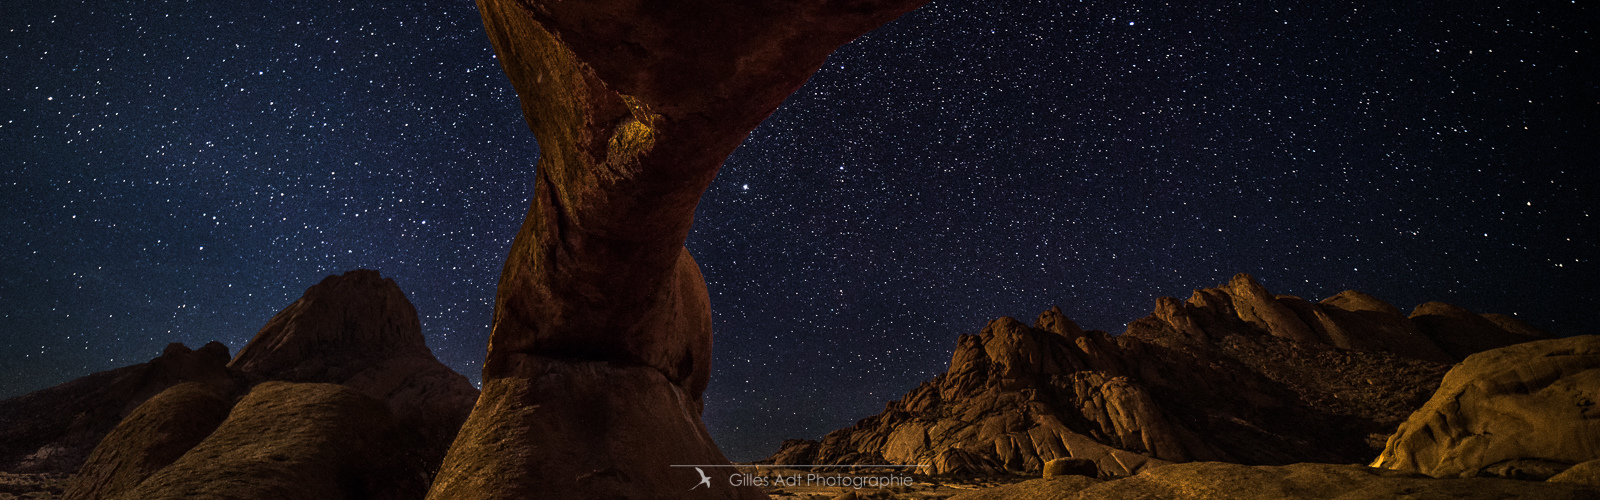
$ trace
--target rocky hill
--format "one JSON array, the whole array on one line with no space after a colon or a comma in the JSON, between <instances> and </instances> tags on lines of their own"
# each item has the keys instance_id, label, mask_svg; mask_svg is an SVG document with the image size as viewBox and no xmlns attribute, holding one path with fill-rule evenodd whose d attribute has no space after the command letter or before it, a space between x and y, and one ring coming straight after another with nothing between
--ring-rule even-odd
<instances>
[{"instance_id":1,"label":"rocky hill","mask_svg":"<svg viewBox=\"0 0 1600 500\"><path fill-rule=\"evenodd\" d=\"M1045 474L1044 478L959 494L950 500L1043 499L1267 499L1337 498L1346 500L1408 498L1572 500L1600 498L1600 419L1596 418L1593 397L1600 389L1600 336L1589 335L1527 342L1473 354L1450 370L1429 402L1412 414L1390 438L1381 456L1370 465L1309 463L1269 466L1253 466L1219 462L1192 462L1147 469L1127 478L1104 479Z\"/></svg>"},{"instance_id":2,"label":"rocky hill","mask_svg":"<svg viewBox=\"0 0 1600 500\"><path fill-rule=\"evenodd\" d=\"M1248 275L1240 274L1222 286L1195 291L1187 301L1162 296L1151 315L1132 322L1121 335L1082 330L1058 309L1044 312L1031 326L1010 318L995 319L980 334L960 336L948 371L888 403L884 412L828 434L822 440L790 440L764 462L779 464L922 464L935 473L1037 472L1051 458L1092 458L1106 476L1124 476L1170 462L1215 461L1266 465L1305 462L1352 463L1372 461L1396 427L1431 395L1450 365L1469 352L1548 337L1535 329L1505 316L1480 316L1448 304L1426 303L1409 315L1369 295L1349 290L1315 303L1295 297L1273 295Z\"/></svg>"},{"instance_id":3,"label":"rocky hill","mask_svg":"<svg viewBox=\"0 0 1600 500\"><path fill-rule=\"evenodd\" d=\"M210 342L196 351L176 342L168 346L160 356L148 362L92 374L61 384L0 402L0 471L34 473L69 473L78 470L89 453L106 434L137 407L153 396L173 386L187 382L200 382L228 392L247 385L242 375L227 368L229 353L227 347L217 342Z\"/></svg>"},{"instance_id":4,"label":"rocky hill","mask_svg":"<svg viewBox=\"0 0 1600 500\"><path fill-rule=\"evenodd\" d=\"M66 486L64 498L182 498L207 494L283 498L421 498L478 394L467 380L438 361L426 345L415 310L395 282L367 269L326 278L277 315L230 361L227 348L215 341L196 351L175 343L151 362L94 374L0 403L0 469L16 472L78 472Z\"/></svg>"},{"instance_id":5,"label":"rocky hill","mask_svg":"<svg viewBox=\"0 0 1600 500\"><path fill-rule=\"evenodd\" d=\"M229 364L229 367L259 380L340 384L385 404L402 428L414 430L430 464L440 462L479 395L466 378L438 361L426 345L415 309L394 281L381 277L377 271L355 270L340 276L330 276L306 291L304 296L273 317Z\"/></svg>"}]
</instances>

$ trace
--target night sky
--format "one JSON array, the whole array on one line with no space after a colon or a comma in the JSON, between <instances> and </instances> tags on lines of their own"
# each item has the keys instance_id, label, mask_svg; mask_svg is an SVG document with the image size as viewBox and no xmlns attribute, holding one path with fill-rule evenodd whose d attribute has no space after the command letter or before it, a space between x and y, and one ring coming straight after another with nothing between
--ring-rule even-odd
<instances>
[{"instance_id":1,"label":"night sky","mask_svg":"<svg viewBox=\"0 0 1600 500\"><path fill-rule=\"evenodd\" d=\"M1439 299L1480 312L1502 312L1563 336L1600 331L1596 214L1600 197L1600 8L1592 2L1242 2L937 1L843 48L735 151L702 201L689 245L709 282L717 348L704 420L731 459L759 459L786 437L815 437L880 411L884 403L945 369L956 338L1003 314L1026 320L1055 304L1087 328L1119 332L1163 295L1179 296L1248 271L1274 292L1319 299L1353 287L1401 307ZM470 1L357 2L139 2L7 1L0 30L0 397L14 396L93 372L149 360L169 342L223 341L235 352L275 313L324 276L364 266L395 279L417 307L430 345L441 360L477 381L500 267L529 202L538 151Z\"/></svg>"}]
</instances>

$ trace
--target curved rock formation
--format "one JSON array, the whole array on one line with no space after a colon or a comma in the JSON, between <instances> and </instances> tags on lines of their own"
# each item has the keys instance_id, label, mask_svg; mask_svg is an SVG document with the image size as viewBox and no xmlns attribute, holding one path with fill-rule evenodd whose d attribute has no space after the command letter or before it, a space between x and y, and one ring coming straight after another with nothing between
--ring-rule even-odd
<instances>
[{"instance_id":1,"label":"curved rock formation","mask_svg":"<svg viewBox=\"0 0 1600 500\"><path fill-rule=\"evenodd\" d=\"M383 278L378 271L360 269L329 277L308 288L302 297L275 315L231 361L229 367L257 379L340 384L384 403L407 432L413 432L427 463L439 464L479 394L466 378L438 361L427 346L414 307L393 279Z\"/></svg>"},{"instance_id":2,"label":"curved rock formation","mask_svg":"<svg viewBox=\"0 0 1600 500\"><path fill-rule=\"evenodd\" d=\"M183 447L155 436L126 435L96 447L126 417L151 425L175 425L195 416L188 404L204 405L203 401L160 401L145 409L143 404L175 386L197 383L231 403L255 383L271 380L341 384L386 404L397 419L421 462L435 469L478 396L466 378L438 362L427 347L413 306L394 282L371 270L357 270L325 279L276 316L230 361L227 347L214 341L195 351L175 342L150 362L86 376L64 384L0 402L0 470L23 472L76 472L94 449L99 463L72 480L73 491L97 492L108 486L127 482L131 471L159 467L160 457ZM178 392L197 397L192 387Z\"/></svg>"},{"instance_id":3,"label":"curved rock formation","mask_svg":"<svg viewBox=\"0 0 1600 500\"><path fill-rule=\"evenodd\" d=\"M589 491L639 497L688 488L698 479L692 470L669 468L675 464L726 464L700 423L701 394L710 375L710 310L703 277L683 246L699 198L728 154L840 45L916 7L927 0L697 1L675 3L670 10L631 0L583 2L480 0L478 6L499 60L521 99L523 113L540 144L534 199L502 272L484 377L484 392L432 489L431 498L505 498L536 488L548 495L578 497ZM635 396L643 399L628 411L583 421L588 436L552 434L575 428L577 418ZM626 436L640 436L639 451L574 461L567 458L608 449ZM722 488L715 494L733 497L760 496L753 488ZM600 391L595 394L568 391L538 392L561 384ZM506 464L520 464L490 478L481 473Z\"/></svg>"},{"instance_id":4,"label":"curved rock formation","mask_svg":"<svg viewBox=\"0 0 1600 500\"><path fill-rule=\"evenodd\" d=\"M173 379L198 381L174 385L140 405L97 445L89 460L67 486L66 498L185 498L192 493L240 498L421 498L478 394L464 378L438 362L426 347L414 309L395 283L374 271L358 270L324 279L273 318L228 365L226 349L216 342L194 353L176 344L144 369L145 384ZM184 377L153 377L171 371ZM235 474L237 481L214 481Z\"/></svg>"},{"instance_id":5,"label":"curved rock formation","mask_svg":"<svg viewBox=\"0 0 1600 500\"><path fill-rule=\"evenodd\" d=\"M1451 370L1433 397L1402 424L1372 466L1425 473L1436 477L1499 475L1543 480L1574 464L1600 459L1600 337L1592 335L1525 343L1474 354Z\"/></svg>"},{"instance_id":6,"label":"curved rock formation","mask_svg":"<svg viewBox=\"0 0 1600 500\"><path fill-rule=\"evenodd\" d=\"M73 472L79 469L96 445L122 420L147 400L170 387L190 381L240 388L245 385L242 379L226 368L228 348L219 342L210 342L196 351L176 342L169 345L160 356L148 362L92 374L52 387L0 402L0 470L15 472Z\"/></svg>"},{"instance_id":7,"label":"curved rock formation","mask_svg":"<svg viewBox=\"0 0 1600 500\"><path fill-rule=\"evenodd\" d=\"M69 483L62 498L66 500L86 500L114 498L131 490L148 477L174 462L205 439L227 418L233 402L231 391L200 382L190 382L171 387L142 404L130 415L121 421L96 447L84 466Z\"/></svg>"},{"instance_id":8,"label":"curved rock formation","mask_svg":"<svg viewBox=\"0 0 1600 500\"><path fill-rule=\"evenodd\" d=\"M386 406L347 387L332 384L269 382L256 386L208 437L170 464L126 491L114 499L266 498L283 499L388 499L417 498L429 479L424 466Z\"/></svg>"},{"instance_id":9,"label":"curved rock formation","mask_svg":"<svg viewBox=\"0 0 1600 500\"><path fill-rule=\"evenodd\" d=\"M1031 328L1009 317L992 321L980 334L960 336L948 371L888 404L884 412L829 434L820 441L790 440L765 462L793 466L812 464L920 464L933 473L1035 473L1050 459L1090 458L1107 477L1129 476L1154 465L1203 459L1268 465L1301 462L1365 462L1378 453L1383 441L1436 387L1452 359L1396 308L1361 292L1347 291L1317 303L1272 294L1248 275L1240 274L1221 287L1195 290L1190 300L1160 297L1151 316L1134 321L1120 337L1081 329L1057 308L1044 312Z\"/></svg>"}]
</instances>

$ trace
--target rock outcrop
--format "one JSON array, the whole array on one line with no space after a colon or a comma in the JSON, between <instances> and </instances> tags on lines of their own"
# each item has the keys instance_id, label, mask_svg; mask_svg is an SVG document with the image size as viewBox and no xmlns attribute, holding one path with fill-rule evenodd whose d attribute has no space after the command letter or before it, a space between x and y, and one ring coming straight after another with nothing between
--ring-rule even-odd
<instances>
[{"instance_id":1,"label":"rock outcrop","mask_svg":"<svg viewBox=\"0 0 1600 500\"><path fill-rule=\"evenodd\" d=\"M193 353L176 344L150 366L163 367L174 364L163 359L185 359L205 351L204 364L186 363L184 382L169 387L138 405L99 442L80 472L69 483L63 498L188 498L193 495L246 498L421 498L478 394L465 378L436 361L425 344L414 309L395 283L374 271L360 270L328 277L279 314L229 363L226 349L215 343Z\"/></svg>"},{"instance_id":2,"label":"rock outcrop","mask_svg":"<svg viewBox=\"0 0 1600 500\"><path fill-rule=\"evenodd\" d=\"M662 9L631 1L478 0L478 8L501 65L516 90L540 150L532 207L512 246L500 280L484 375L484 391L432 488L430 498L509 498L535 489L559 497L593 497L587 491L633 497L658 497L689 488L699 477L673 464L727 464L727 460L705 434L699 416L710 371L711 339L709 301L699 268L683 247L698 200L728 154L842 44L918 6L927 0L825 0L792 2L698 1ZM636 453L595 453L576 463L565 458L615 448L631 437ZM746 487L713 490L725 497L760 497L759 491ZM624 411L598 419L584 417L636 398ZM553 387L577 387L599 392L540 391ZM671 479L647 471L671 471Z\"/></svg>"},{"instance_id":3,"label":"rock outcrop","mask_svg":"<svg viewBox=\"0 0 1600 500\"><path fill-rule=\"evenodd\" d=\"M168 346L160 356L148 362L88 375L59 385L0 402L0 471L42 473L69 473L77 471L101 439L145 401L170 387L188 382L198 382L232 390L245 386L244 379L226 368L229 355L227 347L217 342L210 342L196 351L176 342Z\"/></svg>"},{"instance_id":4,"label":"rock outcrop","mask_svg":"<svg viewBox=\"0 0 1600 500\"><path fill-rule=\"evenodd\" d=\"M1218 461L1273 465L1300 462L1364 463L1377 455L1386 436L1433 392L1453 358L1398 309L1366 294L1349 290L1317 303L1270 293L1250 276L1240 274L1221 287L1196 290L1188 300L1160 297L1152 315L1132 322L1121 336L1083 330L1057 309L1044 312L1031 327L1008 317L992 321L980 334L960 336L948 370L887 405L884 412L829 434L819 441L791 440L765 462L793 466L812 464L921 464L931 473L1037 473L1045 462L1062 458L1093 459L1103 477L1122 477L1171 462Z\"/></svg>"},{"instance_id":5,"label":"rock outcrop","mask_svg":"<svg viewBox=\"0 0 1600 500\"><path fill-rule=\"evenodd\" d=\"M437 360L426 344L415 309L395 282L371 270L356 270L330 277L307 289L301 298L274 316L230 362L229 367L256 379L339 384L386 404L403 429L413 433L426 463L439 464L479 395L469 381Z\"/></svg>"},{"instance_id":6,"label":"rock outcrop","mask_svg":"<svg viewBox=\"0 0 1600 500\"><path fill-rule=\"evenodd\" d=\"M1429 474L1436 477L1467 477L1487 475L1544 480L1574 465L1600 458L1600 336L1593 335L1529 342L1473 354L1449 371L1435 395L1400 426L1372 466ZM1473 317L1454 313L1454 317Z\"/></svg>"}]
</instances>

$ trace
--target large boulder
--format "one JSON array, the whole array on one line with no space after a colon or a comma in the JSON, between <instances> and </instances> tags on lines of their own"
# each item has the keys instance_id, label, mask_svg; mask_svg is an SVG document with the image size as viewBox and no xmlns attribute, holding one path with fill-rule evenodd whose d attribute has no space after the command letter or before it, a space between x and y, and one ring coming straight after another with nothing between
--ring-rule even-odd
<instances>
[{"instance_id":1,"label":"large boulder","mask_svg":"<svg viewBox=\"0 0 1600 500\"><path fill-rule=\"evenodd\" d=\"M1400 426L1372 466L1423 473L1437 477L1489 475L1512 475L1543 479L1561 471L1547 464L1576 464L1600 458L1600 364L1600 336L1587 336L1529 342L1474 354L1448 372L1435 395Z\"/></svg>"}]
</instances>

